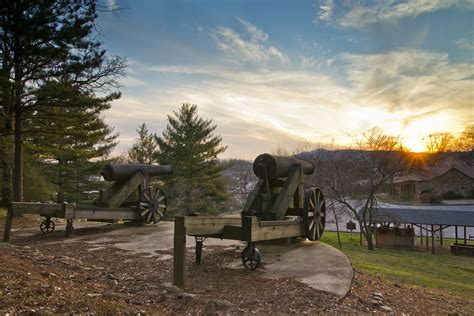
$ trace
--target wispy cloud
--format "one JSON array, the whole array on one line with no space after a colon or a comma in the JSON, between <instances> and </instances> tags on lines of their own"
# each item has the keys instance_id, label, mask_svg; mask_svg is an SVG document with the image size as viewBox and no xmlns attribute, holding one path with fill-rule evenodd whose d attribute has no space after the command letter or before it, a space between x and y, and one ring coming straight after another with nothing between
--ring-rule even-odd
<instances>
[{"instance_id":1,"label":"wispy cloud","mask_svg":"<svg viewBox=\"0 0 474 316\"><path fill-rule=\"evenodd\" d=\"M224 52L230 56L235 60L244 62L259 63L278 62L289 63L289 59L284 53L274 46L268 44L269 35L249 22L240 18L238 19L245 31L243 35L228 27L218 27L211 32L211 35L214 39L218 49Z\"/></svg>"},{"instance_id":2,"label":"wispy cloud","mask_svg":"<svg viewBox=\"0 0 474 316\"><path fill-rule=\"evenodd\" d=\"M463 49L472 50L474 51L474 42L473 38L461 38L456 41L456 43L458 47Z\"/></svg>"},{"instance_id":3,"label":"wispy cloud","mask_svg":"<svg viewBox=\"0 0 474 316\"><path fill-rule=\"evenodd\" d=\"M353 84L354 92L360 103L385 108L389 111L400 111L418 109L435 109L441 111L445 109L458 109L467 113L472 109L472 101L474 97L473 87L474 65L465 63L451 63L447 54L412 50L401 50L382 54L344 54L341 58L347 62L346 70L348 77Z\"/></svg>"},{"instance_id":4,"label":"wispy cloud","mask_svg":"<svg viewBox=\"0 0 474 316\"><path fill-rule=\"evenodd\" d=\"M374 23L381 22L391 22L406 17L415 17L422 14L428 13L458 5L473 6L468 1L446 0L416 0L394 1L375 1L369 4L362 4L357 1L344 1L336 3L331 0L321 0L318 10L316 22L319 20L324 22L334 24L346 28L362 28Z\"/></svg>"}]
</instances>

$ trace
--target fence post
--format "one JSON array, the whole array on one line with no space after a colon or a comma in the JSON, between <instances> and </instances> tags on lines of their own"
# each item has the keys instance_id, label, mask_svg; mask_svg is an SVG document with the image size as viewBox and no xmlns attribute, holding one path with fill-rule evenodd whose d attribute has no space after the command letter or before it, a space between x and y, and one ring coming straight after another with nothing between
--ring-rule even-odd
<instances>
[{"instance_id":1,"label":"fence post","mask_svg":"<svg viewBox=\"0 0 474 316\"><path fill-rule=\"evenodd\" d=\"M174 245L173 268L173 285L178 286L184 286L185 282L185 272L186 250L186 236L185 217L179 216L175 218L174 233Z\"/></svg>"}]
</instances>

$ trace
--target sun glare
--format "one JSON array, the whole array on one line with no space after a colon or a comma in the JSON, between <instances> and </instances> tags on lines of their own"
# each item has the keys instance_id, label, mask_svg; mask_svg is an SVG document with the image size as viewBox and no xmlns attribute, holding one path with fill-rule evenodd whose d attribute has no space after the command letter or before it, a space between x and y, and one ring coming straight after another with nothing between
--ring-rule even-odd
<instances>
[{"instance_id":1,"label":"sun glare","mask_svg":"<svg viewBox=\"0 0 474 316\"><path fill-rule=\"evenodd\" d=\"M426 146L421 139L406 139L403 143L404 147L408 149L410 152L414 152L417 153L426 151Z\"/></svg>"}]
</instances>

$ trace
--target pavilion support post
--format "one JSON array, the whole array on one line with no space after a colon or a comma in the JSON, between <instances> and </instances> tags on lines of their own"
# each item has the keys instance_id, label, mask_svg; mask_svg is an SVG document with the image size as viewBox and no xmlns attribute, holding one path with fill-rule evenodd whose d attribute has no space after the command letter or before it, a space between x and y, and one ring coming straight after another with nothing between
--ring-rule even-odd
<instances>
[{"instance_id":1,"label":"pavilion support post","mask_svg":"<svg viewBox=\"0 0 474 316\"><path fill-rule=\"evenodd\" d=\"M431 225L431 239L432 249L432 253L435 253L434 236L434 227L435 226Z\"/></svg>"},{"instance_id":2,"label":"pavilion support post","mask_svg":"<svg viewBox=\"0 0 474 316\"><path fill-rule=\"evenodd\" d=\"M468 244L467 243L467 230L465 225L464 227L464 245Z\"/></svg>"},{"instance_id":3,"label":"pavilion support post","mask_svg":"<svg viewBox=\"0 0 474 316\"><path fill-rule=\"evenodd\" d=\"M421 224L419 228L420 228L420 237L421 243L419 244L423 245L423 227Z\"/></svg>"},{"instance_id":4,"label":"pavilion support post","mask_svg":"<svg viewBox=\"0 0 474 316\"><path fill-rule=\"evenodd\" d=\"M455 229L455 254L458 254L458 227L456 224Z\"/></svg>"},{"instance_id":5,"label":"pavilion support post","mask_svg":"<svg viewBox=\"0 0 474 316\"><path fill-rule=\"evenodd\" d=\"M443 246L443 227L444 226L440 225L440 246Z\"/></svg>"},{"instance_id":6,"label":"pavilion support post","mask_svg":"<svg viewBox=\"0 0 474 316\"><path fill-rule=\"evenodd\" d=\"M429 250L429 238L428 223L425 228L426 232L426 250Z\"/></svg>"}]
</instances>

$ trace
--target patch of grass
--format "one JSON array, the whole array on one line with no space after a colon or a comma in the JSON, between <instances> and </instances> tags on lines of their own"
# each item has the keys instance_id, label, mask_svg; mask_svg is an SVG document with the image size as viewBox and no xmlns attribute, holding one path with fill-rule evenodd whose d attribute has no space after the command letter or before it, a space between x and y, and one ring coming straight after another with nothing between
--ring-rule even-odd
<instances>
[{"instance_id":1,"label":"patch of grass","mask_svg":"<svg viewBox=\"0 0 474 316\"><path fill-rule=\"evenodd\" d=\"M349 233L341 233L341 239L343 247L339 248L337 241L337 234L334 232L326 232L323 236L322 241L331 245L339 249L346 254L351 263L357 270L382 277L396 283L411 286L415 285L422 286L434 290L439 290L457 296L473 298L474 292L474 258L441 253L421 252L406 250L382 249L378 248L374 251L367 250L365 246L359 246L359 234L353 234L352 240Z\"/></svg>"}]
</instances>

